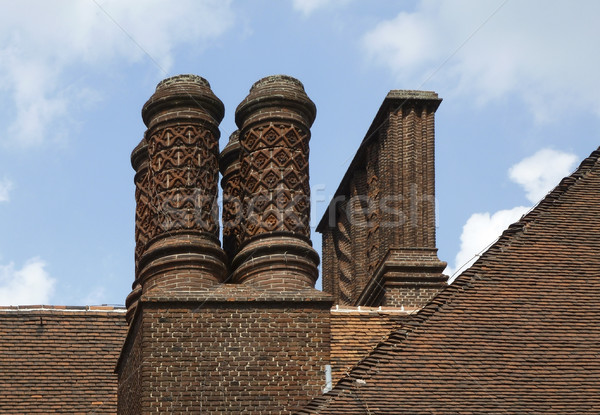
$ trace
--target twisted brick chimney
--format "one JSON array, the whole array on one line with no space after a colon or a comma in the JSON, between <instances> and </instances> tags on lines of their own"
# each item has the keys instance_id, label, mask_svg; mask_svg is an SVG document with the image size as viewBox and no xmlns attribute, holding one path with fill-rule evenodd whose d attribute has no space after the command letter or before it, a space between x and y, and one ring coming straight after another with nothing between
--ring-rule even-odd
<instances>
[{"instance_id":1,"label":"twisted brick chimney","mask_svg":"<svg viewBox=\"0 0 600 415\"><path fill-rule=\"evenodd\" d=\"M232 263L234 281L273 290L289 290L313 287L318 276L318 255L312 247L310 239L310 192L308 167L310 128L316 116L316 107L307 95L301 82L294 78L282 74L261 79L252 86L249 94L237 108L235 117L239 130L239 168L243 219L240 230L240 245Z\"/></svg>"},{"instance_id":2,"label":"twisted brick chimney","mask_svg":"<svg viewBox=\"0 0 600 415\"><path fill-rule=\"evenodd\" d=\"M323 234L323 286L325 291L333 294L339 304L401 306L408 308L421 308L445 286L447 278L442 272L447 264L438 259L435 239L434 114L442 100L434 92L393 90L386 97L317 230Z\"/></svg>"}]
</instances>

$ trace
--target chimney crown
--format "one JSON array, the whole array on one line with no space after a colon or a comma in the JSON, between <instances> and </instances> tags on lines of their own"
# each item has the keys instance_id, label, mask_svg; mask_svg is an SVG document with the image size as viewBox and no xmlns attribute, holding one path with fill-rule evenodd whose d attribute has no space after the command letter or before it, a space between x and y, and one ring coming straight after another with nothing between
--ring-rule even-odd
<instances>
[{"instance_id":1,"label":"chimney crown","mask_svg":"<svg viewBox=\"0 0 600 415\"><path fill-rule=\"evenodd\" d=\"M288 75L273 75L261 79L253 84L247 97L237 106L235 118L236 123L241 130L243 126L271 119L274 120L301 117L298 121L310 127L316 118L316 106L306 93L303 84L298 80Z\"/></svg>"},{"instance_id":2,"label":"chimney crown","mask_svg":"<svg viewBox=\"0 0 600 415\"><path fill-rule=\"evenodd\" d=\"M167 78L158 84L155 92L142 108L142 117L146 126L150 128L155 124L173 118L201 118L211 117L206 121L218 125L224 117L224 106L222 102L213 92L208 81L201 77L196 75L185 74Z\"/></svg>"}]
</instances>

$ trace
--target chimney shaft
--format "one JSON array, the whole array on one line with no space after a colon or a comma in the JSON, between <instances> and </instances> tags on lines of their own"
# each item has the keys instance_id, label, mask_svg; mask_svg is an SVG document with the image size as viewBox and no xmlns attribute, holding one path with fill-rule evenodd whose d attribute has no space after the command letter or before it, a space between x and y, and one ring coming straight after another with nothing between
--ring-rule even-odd
<instances>
[{"instance_id":1,"label":"chimney shaft","mask_svg":"<svg viewBox=\"0 0 600 415\"><path fill-rule=\"evenodd\" d=\"M328 210L316 229L323 234L323 288L334 295L340 304L401 306L412 308L420 308L443 288L447 279L442 273L446 264L438 259L435 241L434 115L441 101L435 92L394 90L387 95L342 182Z\"/></svg>"},{"instance_id":2,"label":"chimney shaft","mask_svg":"<svg viewBox=\"0 0 600 415\"><path fill-rule=\"evenodd\" d=\"M198 290L223 280L225 272L224 254L219 245L217 207L219 124L224 114L223 104L213 93L207 80L195 75L181 75L166 79L158 84L156 91L143 107L142 116L147 127L146 136L148 155L147 181L151 216L147 242L139 260L139 277L145 292L159 288L162 292Z\"/></svg>"},{"instance_id":3,"label":"chimney shaft","mask_svg":"<svg viewBox=\"0 0 600 415\"><path fill-rule=\"evenodd\" d=\"M148 187L148 150L145 136L131 153L131 164L136 173L134 177L136 209L135 214L135 268L135 278L132 286L132 290L126 299L126 306L127 308L126 319L130 324L138 304L142 289L139 277L139 261L144 251L150 232L150 223L152 216L150 210Z\"/></svg>"},{"instance_id":4,"label":"chimney shaft","mask_svg":"<svg viewBox=\"0 0 600 415\"><path fill-rule=\"evenodd\" d=\"M236 122L240 131L240 171L243 219L240 237L240 250L233 261L234 280L276 290L313 287L318 275L318 256L310 243L310 195L308 161L309 153L310 127L316 115L316 107L306 94L301 82L289 76L277 75L261 79L252 86L249 94L236 109Z\"/></svg>"},{"instance_id":5,"label":"chimney shaft","mask_svg":"<svg viewBox=\"0 0 600 415\"><path fill-rule=\"evenodd\" d=\"M135 279L138 280L139 268L138 270L139 261L149 237L151 217L148 188L148 148L145 136L131 153L131 164L136 173L134 177L136 209L135 214Z\"/></svg>"},{"instance_id":6,"label":"chimney shaft","mask_svg":"<svg viewBox=\"0 0 600 415\"><path fill-rule=\"evenodd\" d=\"M223 193L223 210L222 214L223 234L223 248L227 256L229 268L231 266L231 262L237 253L240 235L240 228L242 217L241 201L240 199L241 187L239 171L240 164L239 159L240 148L239 139L239 130L235 130L231 135L228 143L221 153L219 163L222 176L221 185Z\"/></svg>"}]
</instances>

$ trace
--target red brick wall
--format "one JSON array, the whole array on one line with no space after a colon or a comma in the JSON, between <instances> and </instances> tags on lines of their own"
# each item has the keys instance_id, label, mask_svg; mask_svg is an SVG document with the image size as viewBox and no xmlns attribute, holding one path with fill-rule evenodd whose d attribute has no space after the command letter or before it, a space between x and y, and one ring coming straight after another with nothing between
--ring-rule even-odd
<instances>
[{"instance_id":1,"label":"red brick wall","mask_svg":"<svg viewBox=\"0 0 600 415\"><path fill-rule=\"evenodd\" d=\"M367 356L379 343L387 338L393 330L401 327L402 323L407 321L413 313L395 308L365 307L333 307L331 311L331 355L332 377L334 385L360 361Z\"/></svg>"},{"instance_id":2,"label":"red brick wall","mask_svg":"<svg viewBox=\"0 0 600 415\"><path fill-rule=\"evenodd\" d=\"M134 320L134 324L130 329L127 340L121 354L120 362L121 366L116 369L119 375L118 413L122 415L132 415L141 413L141 393L142 365L142 345L141 320L138 318Z\"/></svg>"},{"instance_id":3,"label":"red brick wall","mask_svg":"<svg viewBox=\"0 0 600 415\"><path fill-rule=\"evenodd\" d=\"M330 302L277 302L238 301L201 303L197 301L179 303L143 302L142 331L136 337L121 378L130 377L134 365L139 365L136 343L141 335L143 339L142 354L143 363L141 401L143 413L252 414L287 414L301 407L320 393L325 385L325 365L329 363L329 344L330 338L329 315ZM133 389L127 394L120 394L124 401L136 401L140 392L132 390L140 386L134 375L123 387ZM120 407L120 414L134 414L135 403L125 402Z\"/></svg>"},{"instance_id":4,"label":"red brick wall","mask_svg":"<svg viewBox=\"0 0 600 415\"><path fill-rule=\"evenodd\" d=\"M403 306L406 309L419 309L426 305L432 298L440 292L440 287L429 288L416 286L406 285L408 286L388 287L385 288L385 294L381 305L389 307L399 307Z\"/></svg>"}]
</instances>

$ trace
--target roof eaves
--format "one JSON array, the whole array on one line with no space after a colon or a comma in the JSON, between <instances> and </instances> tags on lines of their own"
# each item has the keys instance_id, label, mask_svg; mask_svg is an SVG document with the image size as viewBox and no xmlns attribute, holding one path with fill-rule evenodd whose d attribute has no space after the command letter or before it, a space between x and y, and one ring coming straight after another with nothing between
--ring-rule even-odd
<instances>
[{"instance_id":1,"label":"roof eaves","mask_svg":"<svg viewBox=\"0 0 600 415\"><path fill-rule=\"evenodd\" d=\"M122 306L65 306L43 305L19 305L17 306L0 306L0 313L6 312L7 313L41 312L72 313L83 313L87 312L108 313L126 313L126 308Z\"/></svg>"}]
</instances>

